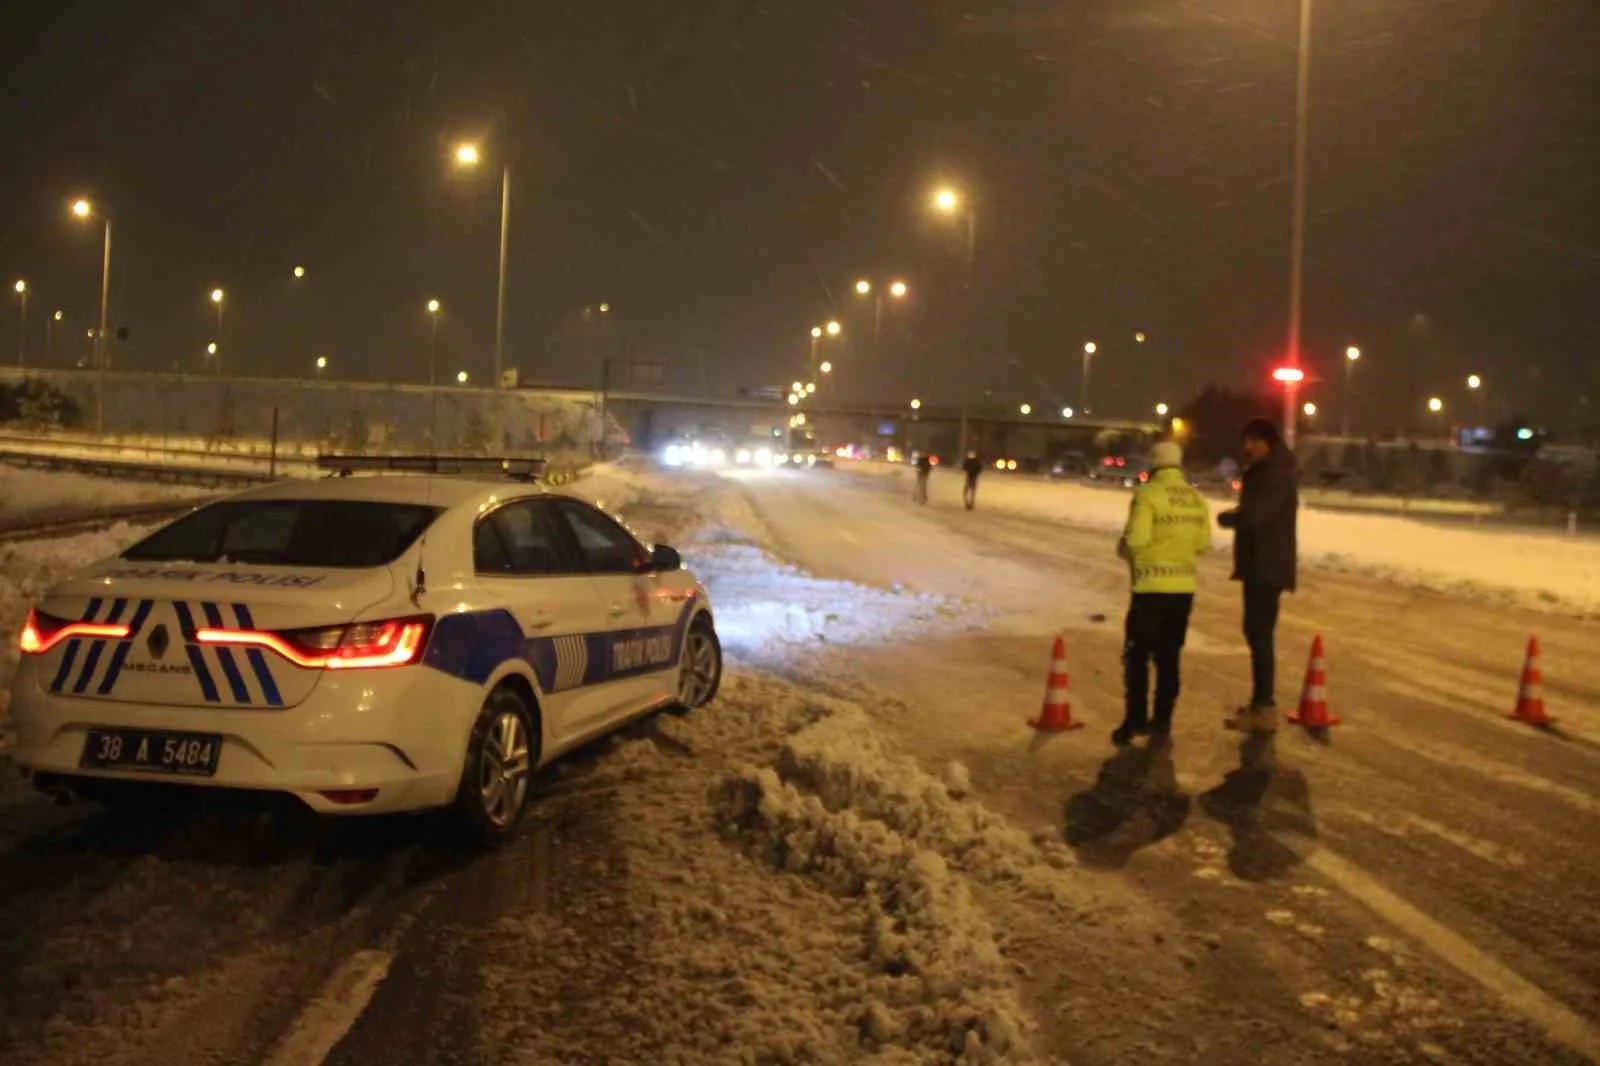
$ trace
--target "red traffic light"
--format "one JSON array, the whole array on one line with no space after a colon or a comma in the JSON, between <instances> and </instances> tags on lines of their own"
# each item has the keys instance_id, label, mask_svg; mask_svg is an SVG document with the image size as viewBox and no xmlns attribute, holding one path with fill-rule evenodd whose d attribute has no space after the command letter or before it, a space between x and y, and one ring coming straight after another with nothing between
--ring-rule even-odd
<instances>
[{"instance_id":1,"label":"red traffic light","mask_svg":"<svg viewBox=\"0 0 1600 1066\"><path fill-rule=\"evenodd\" d=\"M1305 378L1305 374L1303 370L1297 367L1279 367L1273 371L1272 377L1276 381L1283 384L1297 384L1303 382Z\"/></svg>"}]
</instances>

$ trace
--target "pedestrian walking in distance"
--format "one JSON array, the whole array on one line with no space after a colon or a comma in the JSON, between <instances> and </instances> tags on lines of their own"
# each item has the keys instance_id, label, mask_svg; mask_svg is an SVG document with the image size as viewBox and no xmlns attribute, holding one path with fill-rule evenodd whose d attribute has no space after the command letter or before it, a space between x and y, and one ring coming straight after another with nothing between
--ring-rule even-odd
<instances>
[{"instance_id":1,"label":"pedestrian walking in distance","mask_svg":"<svg viewBox=\"0 0 1600 1066\"><path fill-rule=\"evenodd\" d=\"M923 452L919 457L916 464L916 480L913 498L915 502L925 505L928 501L928 491L929 481L933 467L932 455Z\"/></svg>"},{"instance_id":2,"label":"pedestrian walking in distance","mask_svg":"<svg viewBox=\"0 0 1600 1066\"><path fill-rule=\"evenodd\" d=\"M976 452L968 452L963 464L963 470L965 474L965 482L963 492L963 500L965 508L971 512L975 507L978 480L983 468L983 464Z\"/></svg>"},{"instance_id":3,"label":"pedestrian walking in distance","mask_svg":"<svg viewBox=\"0 0 1600 1066\"><path fill-rule=\"evenodd\" d=\"M1270 421L1256 420L1245 426L1242 437L1247 466L1242 478L1238 507L1218 515L1219 526L1234 531L1234 579L1243 584L1243 631L1250 651L1252 667L1252 693L1249 705L1238 710L1227 723L1230 728L1245 730L1270 730L1276 727L1276 672L1275 637L1282 593L1296 588L1297 562L1298 469L1295 457Z\"/></svg>"},{"instance_id":4,"label":"pedestrian walking in distance","mask_svg":"<svg viewBox=\"0 0 1600 1066\"><path fill-rule=\"evenodd\" d=\"M1136 490L1117 553L1130 564L1131 600L1125 623L1124 665L1125 681L1125 715L1122 723L1112 734L1113 744L1126 745L1137 735L1149 735L1154 743L1164 743L1170 735L1172 719L1180 691L1180 662L1197 585L1197 560L1212 544L1210 511L1205 501L1183 475L1181 446L1171 441L1160 441L1150 449L1150 478ZM1149 713L1151 660L1156 672L1153 718Z\"/></svg>"}]
</instances>

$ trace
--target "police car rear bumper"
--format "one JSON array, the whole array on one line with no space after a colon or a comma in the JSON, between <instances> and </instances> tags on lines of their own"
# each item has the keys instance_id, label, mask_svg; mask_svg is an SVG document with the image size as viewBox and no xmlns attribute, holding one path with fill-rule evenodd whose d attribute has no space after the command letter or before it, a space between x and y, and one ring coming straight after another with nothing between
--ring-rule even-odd
<instances>
[{"instance_id":1,"label":"police car rear bumper","mask_svg":"<svg viewBox=\"0 0 1600 1066\"><path fill-rule=\"evenodd\" d=\"M182 786L290 793L317 812L333 814L377 814L444 806L452 801L458 784L466 740L479 702L475 695L432 693L430 699L411 685L394 685L402 699L334 702L314 696L296 708L274 711L159 706L55 696L18 684L12 711L15 746L10 756L25 772L35 775L162 783ZM91 729L145 730L221 737L222 741L214 772L203 777L154 771L85 769L81 764ZM430 689L442 676L429 671ZM443 679L442 684L469 688L458 681Z\"/></svg>"}]
</instances>

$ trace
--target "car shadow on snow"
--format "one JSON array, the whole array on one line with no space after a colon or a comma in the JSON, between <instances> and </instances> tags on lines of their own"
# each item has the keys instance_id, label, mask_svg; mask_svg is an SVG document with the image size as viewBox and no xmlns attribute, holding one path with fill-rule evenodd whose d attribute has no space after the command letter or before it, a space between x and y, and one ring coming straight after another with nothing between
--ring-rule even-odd
<instances>
[{"instance_id":1,"label":"car shadow on snow","mask_svg":"<svg viewBox=\"0 0 1600 1066\"><path fill-rule=\"evenodd\" d=\"M1275 734L1258 732L1247 735L1240 744L1238 767L1226 774L1222 783L1200 796L1200 805L1205 814L1228 827L1233 840L1228 859L1231 872L1243 881L1262 881L1282 877L1303 860L1300 852L1283 841L1278 834L1291 833L1312 839L1319 835L1306 778L1301 771L1281 765L1276 755Z\"/></svg>"},{"instance_id":2,"label":"car shadow on snow","mask_svg":"<svg viewBox=\"0 0 1600 1066\"><path fill-rule=\"evenodd\" d=\"M1101 766L1094 786L1069 798L1065 806L1065 839L1086 865L1104 869L1121 869L1137 850L1154 844L1180 830L1190 811L1190 798L1178 787L1170 742L1151 746L1122 748Z\"/></svg>"}]
</instances>

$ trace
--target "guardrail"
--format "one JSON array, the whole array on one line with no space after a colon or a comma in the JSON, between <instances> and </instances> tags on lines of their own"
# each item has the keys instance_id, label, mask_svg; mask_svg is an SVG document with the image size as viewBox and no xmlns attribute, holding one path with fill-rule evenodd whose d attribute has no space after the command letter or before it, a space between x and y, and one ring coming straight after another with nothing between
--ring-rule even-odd
<instances>
[{"instance_id":1,"label":"guardrail","mask_svg":"<svg viewBox=\"0 0 1600 1066\"><path fill-rule=\"evenodd\" d=\"M114 507L52 512L12 522L0 522L0 544L72 535L107 528L121 522L155 522L174 517L207 502L210 498L191 498L183 500L121 505Z\"/></svg>"},{"instance_id":2,"label":"guardrail","mask_svg":"<svg viewBox=\"0 0 1600 1066\"><path fill-rule=\"evenodd\" d=\"M242 487L273 481L265 470L211 468L191 465L56 454L44 451L0 448L0 463L47 470L69 471L110 478L212 487Z\"/></svg>"}]
</instances>

